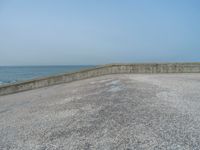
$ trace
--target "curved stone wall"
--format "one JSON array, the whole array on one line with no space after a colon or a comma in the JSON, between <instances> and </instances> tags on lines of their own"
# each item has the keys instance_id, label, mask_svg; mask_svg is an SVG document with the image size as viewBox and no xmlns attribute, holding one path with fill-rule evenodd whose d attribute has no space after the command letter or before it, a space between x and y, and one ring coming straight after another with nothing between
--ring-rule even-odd
<instances>
[{"instance_id":1,"label":"curved stone wall","mask_svg":"<svg viewBox=\"0 0 200 150\"><path fill-rule=\"evenodd\" d=\"M0 86L0 96L3 95L15 93L23 91L30 90L34 89L48 86L75 81L89 78L93 77L97 77L99 76L112 74L131 73L150 73L148 74L155 73L200 73L200 63L167 63L163 64L154 63L150 64L115 64L102 66L91 69L88 69L72 73L68 73L60 75L48 77L37 79L27 81L8 85Z\"/></svg>"}]
</instances>

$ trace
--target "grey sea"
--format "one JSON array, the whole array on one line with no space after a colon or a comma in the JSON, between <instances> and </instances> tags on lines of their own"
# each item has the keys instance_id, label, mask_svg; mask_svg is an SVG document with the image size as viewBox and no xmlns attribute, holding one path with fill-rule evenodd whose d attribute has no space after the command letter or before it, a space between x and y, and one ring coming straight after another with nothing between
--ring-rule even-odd
<instances>
[{"instance_id":1,"label":"grey sea","mask_svg":"<svg viewBox=\"0 0 200 150\"><path fill-rule=\"evenodd\" d=\"M69 66L70 65L66 66L0 66L0 85L6 84L13 83L21 81L24 81L36 78L44 77L54 75L65 73L68 73L84 69L95 67L96 66L86 65L88 66L80 65L75 65Z\"/></svg>"}]
</instances>

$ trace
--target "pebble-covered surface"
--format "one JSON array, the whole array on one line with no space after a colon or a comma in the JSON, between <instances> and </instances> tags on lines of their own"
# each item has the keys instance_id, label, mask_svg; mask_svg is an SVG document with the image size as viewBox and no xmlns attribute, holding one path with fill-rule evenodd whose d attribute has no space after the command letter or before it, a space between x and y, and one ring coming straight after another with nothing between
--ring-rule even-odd
<instances>
[{"instance_id":1,"label":"pebble-covered surface","mask_svg":"<svg viewBox=\"0 0 200 150\"><path fill-rule=\"evenodd\" d=\"M129 150L152 149L156 150L160 149L177 150L200 150L200 74L122 74L120 75L110 75L78 81L70 83L57 85L0 97L0 149L4 149L27 150L31 149L42 150L88 150L92 149L109 150L116 149Z\"/></svg>"}]
</instances>

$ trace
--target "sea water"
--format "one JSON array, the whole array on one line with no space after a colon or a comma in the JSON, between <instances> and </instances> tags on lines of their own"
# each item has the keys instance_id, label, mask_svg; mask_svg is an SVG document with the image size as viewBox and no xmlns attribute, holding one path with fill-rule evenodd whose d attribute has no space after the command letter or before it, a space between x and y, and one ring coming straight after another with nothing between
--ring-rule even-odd
<instances>
[{"instance_id":1,"label":"sea water","mask_svg":"<svg viewBox=\"0 0 200 150\"><path fill-rule=\"evenodd\" d=\"M43 77L65 73L67 73L81 70L82 69L91 68L96 66L0 66L0 85L12 83L38 78Z\"/></svg>"}]
</instances>

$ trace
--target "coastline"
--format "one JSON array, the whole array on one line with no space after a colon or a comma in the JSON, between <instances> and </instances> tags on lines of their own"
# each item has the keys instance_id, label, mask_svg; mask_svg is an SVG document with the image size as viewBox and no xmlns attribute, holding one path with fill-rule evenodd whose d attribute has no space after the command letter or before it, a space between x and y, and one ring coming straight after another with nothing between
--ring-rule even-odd
<instances>
[{"instance_id":1,"label":"coastline","mask_svg":"<svg viewBox=\"0 0 200 150\"><path fill-rule=\"evenodd\" d=\"M68 73L81 70L82 69L91 68L95 66L91 65L60 65L52 66L54 65L50 65L46 66L0 66L0 86L5 85L21 82L30 80L38 78L49 77L47 76L57 75L65 73Z\"/></svg>"}]
</instances>

